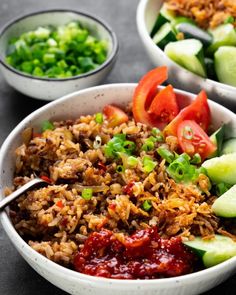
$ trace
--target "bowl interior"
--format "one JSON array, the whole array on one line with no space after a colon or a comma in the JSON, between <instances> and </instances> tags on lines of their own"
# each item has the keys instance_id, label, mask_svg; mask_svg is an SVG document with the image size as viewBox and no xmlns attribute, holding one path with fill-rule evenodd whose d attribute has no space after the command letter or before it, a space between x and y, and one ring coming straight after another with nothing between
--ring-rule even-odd
<instances>
[{"instance_id":1,"label":"bowl interior","mask_svg":"<svg viewBox=\"0 0 236 295\"><path fill-rule=\"evenodd\" d=\"M52 11L48 11L38 12L30 14L26 16L21 17L10 23L3 29L0 35L0 61L4 62L7 50L9 40L13 37L19 37L22 33L30 31L35 29L41 26L46 26L51 25L55 27L65 25L72 21L79 21L82 25L88 29L92 35L99 39L106 40L108 45L108 54L107 58L111 57L114 47L114 42L113 37L109 28L102 22L98 19L92 16L82 12L70 11L64 10Z\"/></svg>"}]
</instances>

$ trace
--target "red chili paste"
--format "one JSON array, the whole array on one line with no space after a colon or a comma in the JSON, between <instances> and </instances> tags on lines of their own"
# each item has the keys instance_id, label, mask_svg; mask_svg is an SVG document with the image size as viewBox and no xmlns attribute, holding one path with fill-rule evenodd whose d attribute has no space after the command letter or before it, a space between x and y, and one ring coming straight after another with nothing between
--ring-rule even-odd
<instances>
[{"instance_id":1,"label":"red chili paste","mask_svg":"<svg viewBox=\"0 0 236 295\"><path fill-rule=\"evenodd\" d=\"M148 229L136 231L133 235L125 237L124 241L120 242L112 232L105 229L91 234L86 241L83 248L77 253L74 259L74 266L76 271L89 275L117 279L151 279L178 276L192 272L195 260L195 256L183 245L180 237L173 237L169 239L164 239L159 237L156 226Z\"/></svg>"}]
</instances>

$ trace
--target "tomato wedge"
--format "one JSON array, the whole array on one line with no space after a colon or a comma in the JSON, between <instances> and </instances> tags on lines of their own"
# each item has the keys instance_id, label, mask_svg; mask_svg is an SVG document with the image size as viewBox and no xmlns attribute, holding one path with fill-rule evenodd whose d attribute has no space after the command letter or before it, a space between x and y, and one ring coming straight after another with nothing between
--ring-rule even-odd
<instances>
[{"instance_id":1,"label":"tomato wedge","mask_svg":"<svg viewBox=\"0 0 236 295\"><path fill-rule=\"evenodd\" d=\"M176 96L173 89L172 85L168 85L168 86L161 90L154 98L151 103L149 110L150 115L154 114L156 118L157 119L161 122L168 124L169 123L176 117L179 112L179 108L176 100Z\"/></svg>"},{"instance_id":2,"label":"tomato wedge","mask_svg":"<svg viewBox=\"0 0 236 295\"><path fill-rule=\"evenodd\" d=\"M209 124L210 124L210 110L207 101L207 97L206 93L203 89L191 104L180 111L178 115L168 124L164 130L164 133L167 137L167 135L172 135L176 136L177 134L177 130L180 123L185 120L192 120L198 123L203 130L207 132Z\"/></svg>"},{"instance_id":3,"label":"tomato wedge","mask_svg":"<svg viewBox=\"0 0 236 295\"><path fill-rule=\"evenodd\" d=\"M167 71L167 66L162 66L164 67L159 67L152 70L145 74L138 84L134 92L133 99L133 105L132 109L134 118L136 122L140 122L147 125L154 127L160 127L160 121L155 116L148 113L148 110L151 104L153 98L156 92L157 86L161 84L166 80L168 76Z\"/></svg>"},{"instance_id":4,"label":"tomato wedge","mask_svg":"<svg viewBox=\"0 0 236 295\"><path fill-rule=\"evenodd\" d=\"M179 125L177 131L177 135L180 147L181 147L182 151L187 153L188 155L192 156L196 153L199 153L201 157L202 161L209 156L215 152L217 148L215 144L213 143L205 132L195 121L189 120L183 120Z\"/></svg>"},{"instance_id":5,"label":"tomato wedge","mask_svg":"<svg viewBox=\"0 0 236 295\"><path fill-rule=\"evenodd\" d=\"M128 117L126 113L124 111L117 107L112 105L106 105L103 109L103 113L107 118L109 123L109 127L114 127L119 125L128 121Z\"/></svg>"}]
</instances>

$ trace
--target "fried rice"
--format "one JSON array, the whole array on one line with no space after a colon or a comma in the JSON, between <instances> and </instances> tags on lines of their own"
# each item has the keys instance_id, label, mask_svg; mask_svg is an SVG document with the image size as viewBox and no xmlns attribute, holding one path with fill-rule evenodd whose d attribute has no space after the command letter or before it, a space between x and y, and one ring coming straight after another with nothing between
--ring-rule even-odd
<instances>
[{"instance_id":1,"label":"fried rice","mask_svg":"<svg viewBox=\"0 0 236 295\"><path fill-rule=\"evenodd\" d=\"M222 232L219 219L212 213L211 206L216 198L209 193L210 181L206 175L200 174L195 183L187 184L178 183L170 178L166 170L165 161L156 152L156 148L163 146L173 152L178 151L177 137L171 136L155 143L155 148L151 151L145 151L141 148L146 139L151 136L151 130L148 126L135 122L130 114L128 122L115 127L110 127L107 120L96 124L95 115L82 116L74 121L54 122L55 129L45 131L41 134L35 134L31 128L31 137L16 149L16 170L13 189L7 189L7 194L24 184L37 175L45 175L51 179L52 183L46 187L34 189L23 195L11 205L10 214L16 229L32 248L51 260L66 266L70 267L78 250L82 248L89 234L102 228L112 231L120 241L135 230L147 229L153 226L157 226L160 236L166 238L178 236L188 239L193 239L195 235L207 238L213 237L215 233ZM123 173L117 172L117 166L125 164L121 158L109 159L105 154L104 149L106 145L116 134L126 134L126 138L136 144L135 155L139 161L136 167L126 167ZM140 162L147 155L155 160L156 166L152 172L146 174ZM86 188L91 188L93 192L91 199L87 200L82 197L82 191ZM143 204L146 199L152 205L152 210L144 210ZM95 141L100 137L100 145ZM132 186L132 195L128 192Z\"/></svg>"},{"instance_id":2,"label":"fried rice","mask_svg":"<svg viewBox=\"0 0 236 295\"><path fill-rule=\"evenodd\" d=\"M167 4L168 9L175 11L177 15L185 16L191 18L196 21L197 24L204 29L213 28L223 23L229 16L236 17L236 0L164 0Z\"/></svg>"}]
</instances>

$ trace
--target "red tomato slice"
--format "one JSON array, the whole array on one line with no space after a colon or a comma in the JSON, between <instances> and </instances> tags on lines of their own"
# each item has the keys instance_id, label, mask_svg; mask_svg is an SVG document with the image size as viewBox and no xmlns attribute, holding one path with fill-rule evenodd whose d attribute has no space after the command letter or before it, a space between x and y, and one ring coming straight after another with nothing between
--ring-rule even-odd
<instances>
[{"instance_id":1,"label":"red tomato slice","mask_svg":"<svg viewBox=\"0 0 236 295\"><path fill-rule=\"evenodd\" d=\"M167 124L171 122L177 115L179 112L179 108L176 100L176 96L173 89L172 85L168 85L168 86L161 90L154 98L150 106L149 111L150 115L154 114L159 121Z\"/></svg>"},{"instance_id":2,"label":"red tomato slice","mask_svg":"<svg viewBox=\"0 0 236 295\"><path fill-rule=\"evenodd\" d=\"M181 110L177 116L168 124L164 130L164 134L167 135L172 135L176 136L177 134L177 130L180 123L185 120L192 120L198 123L203 130L207 132L210 121L210 110L207 101L207 96L205 92L206 91L201 91L193 102L188 106Z\"/></svg>"},{"instance_id":3,"label":"red tomato slice","mask_svg":"<svg viewBox=\"0 0 236 295\"><path fill-rule=\"evenodd\" d=\"M177 135L180 146L184 153L185 151L188 155L192 156L196 153L200 154L202 160L203 160L215 152L217 148L215 144L214 145L208 136L205 132L195 121L189 120L183 120L179 125L177 131Z\"/></svg>"},{"instance_id":4,"label":"red tomato slice","mask_svg":"<svg viewBox=\"0 0 236 295\"><path fill-rule=\"evenodd\" d=\"M133 105L132 109L134 118L136 122L140 122L147 125L159 127L160 123L158 119L155 118L155 116L149 114L147 110L149 109L151 103L154 96L156 92L157 86L164 82L168 78L167 71L167 66L162 66L164 67L159 67L152 70L145 74L138 84L135 90L133 97Z\"/></svg>"},{"instance_id":5,"label":"red tomato slice","mask_svg":"<svg viewBox=\"0 0 236 295\"><path fill-rule=\"evenodd\" d=\"M103 108L103 112L104 114L107 118L109 122L109 127L114 127L119 125L128 121L128 117L126 113L124 111L117 107L112 105L107 105Z\"/></svg>"}]
</instances>

